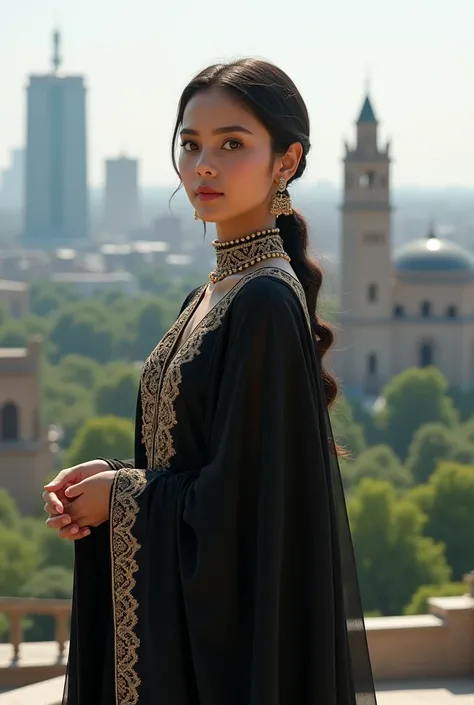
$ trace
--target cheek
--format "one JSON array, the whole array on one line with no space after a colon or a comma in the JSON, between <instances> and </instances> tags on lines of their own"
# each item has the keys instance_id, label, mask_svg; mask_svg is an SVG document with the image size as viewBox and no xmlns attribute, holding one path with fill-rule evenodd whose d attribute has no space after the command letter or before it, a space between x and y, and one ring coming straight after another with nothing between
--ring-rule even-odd
<instances>
[{"instance_id":1,"label":"cheek","mask_svg":"<svg viewBox=\"0 0 474 705\"><path fill-rule=\"evenodd\" d=\"M188 192L195 177L195 161L190 154L185 153L181 153L178 160L178 168L180 175L182 181L185 189Z\"/></svg>"},{"instance_id":2,"label":"cheek","mask_svg":"<svg viewBox=\"0 0 474 705\"><path fill-rule=\"evenodd\" d=\"M240 192L259 191L264 191L269 187L271 180L271 176L269 168L270 157L266 150L243 151L231 161L226 170L226 177L232 180Z\"/></svg>"}]
</instances>

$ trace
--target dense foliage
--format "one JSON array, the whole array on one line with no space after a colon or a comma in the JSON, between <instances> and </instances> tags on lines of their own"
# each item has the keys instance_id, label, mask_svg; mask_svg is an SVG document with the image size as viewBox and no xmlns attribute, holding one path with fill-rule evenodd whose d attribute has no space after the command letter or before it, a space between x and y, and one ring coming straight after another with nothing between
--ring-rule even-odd
<instances>
[{"instance_id":1,"label":"dense foliage","mask_svg":"<svg viewBox=\"0 0 474 705\"><path fill-rule=\"evenodd\" d=\"M474 524L471 517L474 504L474 393L450 390L439 369L407 369L389 382L382 394L384 402L374 410L342 396L331 413L336 441L350 452L341 462L366 614L411 614L426 611L428 596L464 593L463 574L473 569ZM166 278L166 273L141 272L141 296L129 297L117 290L82 301L72 290L41 281L31 286L31 315L20 321L12 321L0 310L0 347L25 345L30 335L40 333L45 339L42 381L44 402L43 421L58 428L57 468L100 456L131 457L133 445L133 423L140 365L174 319L187 293L200 282L191 278L178 284ZM0 489L0 595L24 595L42 597L65 597L71 593L73 548L45 527L39 501L37 518L21 518L12 499ZM53 638L52 621L39 617L28 620L26 626L28 639ZM333 319L337 310L334 300L323 302L322 309L326 318ZM0 615L0 634L5 635L6 624Z\"/></svg>"}]
</instances>

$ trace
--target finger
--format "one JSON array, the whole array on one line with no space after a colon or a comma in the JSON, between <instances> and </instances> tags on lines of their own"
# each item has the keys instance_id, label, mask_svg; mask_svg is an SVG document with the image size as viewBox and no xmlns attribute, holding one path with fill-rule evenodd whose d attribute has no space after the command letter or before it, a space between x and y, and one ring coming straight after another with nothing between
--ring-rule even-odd
<instances>
[{"instance_id":1,"label":"finger","mask_svg":"<svg viewBox=\"0 0 474 705\"><path fill-rule=\"evenodd\" d=\"M66 488L65 493L66 497L70 499L76 497L83 494L85 488L89 482L90 477L85 479L81 481Z\"/></svg>"},{"instance_id":2,"label":"finger","mask_svg":"<svg viewBox=\"0 0 474 705\"><path fill-rule=\"evenodd\" d=\"M55 490L61 489L65 483L66 478L70 472L71 468L61 470L56 477L44 486L45 489L50 491Z\"/></svg>"},{"instance_id":3,"label":"finger","mask_svg":"<svg viewBox=\"0 0 474 705\"><path fill-rule=\"evenodd\" d=\"M45 511L48 511L48 513L63 513L64 507L62 503L54 492L44 492L42 497L45 502ZM47 510L46 506L51 506L51 511Z\"/></svg>"},{"instance_id":4,"label":"finger","mask_svg":"<svg viewBox=\"0 0 474 705\"><path fill-rule=\"evenodd\" d=\"M80 527L76 524L72 524L71 526L65 527L59 530L59 534L60 538L71 539L82 538L90 534L90 529L88 526Z\"/></svg>"},{"instance_id":5,"label":"finger","mask_svg":"<svg viewBox=\"0 0 474 705\"><path fill-rule=\"evenodd\" d=\"M72 524L71 518L67 515L55 515L57 516L52 516L46 520L46 524L49 528L58 529L62 528L65 526Z\"/></svg>"}]
</instances>

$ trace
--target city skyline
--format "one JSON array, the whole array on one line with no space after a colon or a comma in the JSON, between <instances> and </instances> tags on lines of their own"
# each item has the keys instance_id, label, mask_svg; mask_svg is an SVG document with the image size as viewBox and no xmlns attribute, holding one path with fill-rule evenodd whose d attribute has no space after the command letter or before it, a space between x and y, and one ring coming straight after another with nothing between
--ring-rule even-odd
<instances>
[{"instance_id":1,"label":"city skyline","mask_svg":"<svg viewBox=\"0 0 474 705\"><path fill-rule=\"evenodd\" d=\"M50 33L57 22L64 36L64 71L86 75L89 105L90 161L89 182L92 187L103 183L103 160L124 151L140 159L144 186L175 184L169 156L169 142L177 101L184 85L199 68L217 59L256 54L278 63L295 80L308 105L312 121L313 150L306 180L340 182L342 174L343 141L352 137L353 123L362 104L367 74L371 84L371 97L382 128L382 137L393 139L394 185L474 186L473 161L474 96L469 68L472 63L469 30L474 10L467 0L455 0L451 3L401 0L395 11L372 0L362 0L354 6L347 0L320 9L306 0L301 0L293 21L287 7L281 11L267 0L261 0L258 5L246 0L231 17L198 11L186 0L178 7L171 4L159 8L149 0L137 0L131 12L128 3L106 0L99 6L85 0L79 17L71 0L61 3L61 13L56 12L57 2L47 1L39 7L31 0L21 0L9 7L9 24L0 28L0 57L9 68L0 78L0 100L9 107L0 132L0 168L5 168L10 148L24 145L23 93L28 74L46 70L50 63ZM24 15L31 19L25 31Z\"/></svg>"}]
</instances>

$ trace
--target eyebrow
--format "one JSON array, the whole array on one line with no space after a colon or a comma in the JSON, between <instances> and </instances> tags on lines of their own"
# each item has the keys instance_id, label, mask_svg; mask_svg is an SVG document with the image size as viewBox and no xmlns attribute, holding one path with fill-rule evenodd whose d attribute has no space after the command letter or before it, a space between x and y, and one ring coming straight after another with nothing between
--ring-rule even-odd
<instances>
[{"instance_id":1,"label":"eyebrow","mask_svg":"<svg viewBox=\"0 0 474 705\"><path fill-rule=\"evenodd\" d=\"M216 135L239 132L251 135L253 133L246 128L242 126L236 125L231 125L217 128L213 130L213 134ZM180 131L180 135L185 135L183 134L198 136L199 132L196 130L189 128L184 128Z\"/></svg>"}]
</instances>

